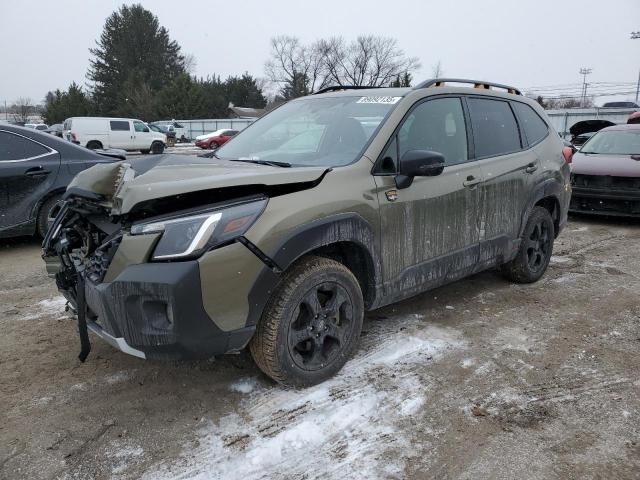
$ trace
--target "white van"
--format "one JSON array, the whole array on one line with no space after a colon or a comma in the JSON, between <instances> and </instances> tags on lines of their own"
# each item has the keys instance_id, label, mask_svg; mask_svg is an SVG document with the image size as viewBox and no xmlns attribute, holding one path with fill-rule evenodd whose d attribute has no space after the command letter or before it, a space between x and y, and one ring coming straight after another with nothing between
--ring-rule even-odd
<instances>
[{"instance_id":1,"label":"white van","mask_svg":"<svg viewBox=\"0 0 640 480\"><path fill-rule=\"evenodd\" d=\"M139 150L143 153L162 153L166 145L166 136L161 133L152 131L144 122L135 119L98 117L73 117L65 120L63 128L63 138L90 149L115 148L131 151Z\"/></svg>"}]
</instances>

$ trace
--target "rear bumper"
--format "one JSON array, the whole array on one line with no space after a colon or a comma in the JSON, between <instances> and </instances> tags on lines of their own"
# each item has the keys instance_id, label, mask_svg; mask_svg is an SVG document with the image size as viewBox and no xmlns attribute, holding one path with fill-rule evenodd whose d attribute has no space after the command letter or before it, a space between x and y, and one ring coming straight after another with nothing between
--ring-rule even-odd
<instances>
[{"instance_id":1,"label":"rear bumper","mask_svg":"<svg viewBox=\"0 0 640 480\"><path fill-rule=\"evenodd\" d=\"M93 284L88 279L85 283L85 294L88 311L88 328L98 336L123 352L143 358L156 359L188 359L205 358L241 349L247 344L255 330L253 326L225 332L217 327L204 309L201 292L199 266L197 261L169 263L150 263L128 266L110 283Z\"/></svg>"},{"instance_id":2,"label":"rear bumper","mask_svg":"<svg viewBox=\"0 0 640 480\"><path fill-rule=\"evenodd\" d=\"M640 191L608 190L584 188L574 186L570 204L569 211L576 213L583 213L601 215L610 215L619 216L640 217Z\"/></svg>"}]
</instances>

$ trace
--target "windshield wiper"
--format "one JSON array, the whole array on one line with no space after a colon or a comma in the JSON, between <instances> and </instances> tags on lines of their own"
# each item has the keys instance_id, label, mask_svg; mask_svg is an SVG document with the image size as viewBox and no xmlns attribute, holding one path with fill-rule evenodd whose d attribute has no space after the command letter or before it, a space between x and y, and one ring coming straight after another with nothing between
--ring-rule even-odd
<instances>
[{"instance_id":1,"label":"windshield wiper","mask_svg":"<svg viewBox=\"0 0 640 480\"><path fill-rule=\"evenodd\" d=\"M235 159L230 161L253 163L262 165L282 167L284 168L288 168L292 166L290 163L285 162L273 161L253 159Z\"/></svg>"}]
</instances>

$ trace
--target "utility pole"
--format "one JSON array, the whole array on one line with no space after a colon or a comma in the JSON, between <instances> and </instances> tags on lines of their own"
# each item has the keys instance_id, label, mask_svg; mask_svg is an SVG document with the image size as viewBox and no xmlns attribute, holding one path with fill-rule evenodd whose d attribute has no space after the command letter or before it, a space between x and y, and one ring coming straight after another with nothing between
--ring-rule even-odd
<instances>
[{"instance_id":1,"label":"utility pole","mask_svg":"<svg viewBox=\"0 0 640 480\"><path fill-rule=\"evenodd\" d=\"M592 72L592 68L580 68L579 73L584 76L583 77L582 97L581 104L582 108L584 108L586 103L587 89L586 76Z\"/></svg>"},{"instance_id":2,"label":"utility pole","mask_svg":"<svg viewBox=\"0 0 640 480\"><path fill-rule=\"evenodd\" d=\"M640 90L640 69L639 71L638 80L637 84L635 100L636 104L638 103ZM631 32L631 39L640 39L640 31L634 31L636 32Z\"/></svg>"}]
</instances>

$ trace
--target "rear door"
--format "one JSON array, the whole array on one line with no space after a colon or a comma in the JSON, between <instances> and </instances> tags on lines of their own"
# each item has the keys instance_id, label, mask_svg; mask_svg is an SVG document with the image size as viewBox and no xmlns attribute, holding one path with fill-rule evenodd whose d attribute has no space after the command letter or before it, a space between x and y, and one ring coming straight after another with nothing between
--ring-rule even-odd
<instances>
[{"instance_id":1,"label":"rear door","mask_svg":"<svg viewBox=\"0 0 640 480\"><path fill-rule=\"evenodd\" d=\"M519 126L509 101L498 98L468 96L466 100L469 110L473 134L475 155L481 168L484 181L480 187L482 209L480 231L480 268L495 263L498 258L509 256L514 246L513 240L519 238L519 230L529 197L531 177L539 168L539 162L534 152L526 149L526 141L521 135Z\"/></svg>"},{"instance_id":2,"label":"rear door","mask_svg":"<svg viewBox=\"0 0 640 480\"><path fill-rule=\"evenodd\" d=\"M128 120L108 120L109 128L109 147L130 150L137 149L134 145L134 140L133 129L131 124L132 122Z\"/></svg>"},{"instance_id":3,"label":"rear door","mask_svg":"<svg viewBox=\"0 0 640 480\"><path fill-rule=\"evenodd\" d=\"M379 191L384 276L389 296L399 298L465 275L473 271L477 263L479 242L479 185L482 174L477 162L470 161L468 135L462 101L457 97L431 97L411 109L377 162L374 172ZM411 186L397 190L394 180L402 154L410 150L431 150L443 154L446 162L443 173L434 177L415 177Z\"/></svg>"},{"instance_id":4,"label":"rear door","mask_svg":"<svg viewBox=\"0 0 640 480\"><path fill-rule=\"evenodd\" d=\"M33 217L36 208L41 199L52 189L60 168L60 156L58 152L44 145L19 134L0 129L0 230L28 223Z\"/></svg>"}]
</instances>

